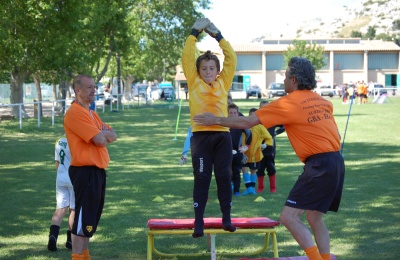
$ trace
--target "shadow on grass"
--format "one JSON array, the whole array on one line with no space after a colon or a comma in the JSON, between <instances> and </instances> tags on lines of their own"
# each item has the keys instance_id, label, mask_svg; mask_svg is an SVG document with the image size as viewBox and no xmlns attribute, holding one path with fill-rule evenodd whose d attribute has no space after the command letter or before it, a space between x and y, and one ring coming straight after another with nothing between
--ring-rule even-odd
<instances>
[{"instance_id":1,"label":"shadow on grass","mask_svg":"<svg viewBox=\"0 0 400 260\"><path fill-rule=\"evenodd\" d=\"M188 108L184 102L178 132L174 141L178 108L146 108L125 110L118 113L99 113L103 120L115 128L119 136L118 142L109 146L111 161L108 170L106 204L99 228L90 245L92 259L145 259L147 244L146 224L149 218L193 218L192 198L193 180L190 159L187 165L180 167L178 162L189 123ZM325 218L332 239L331 246L333 252L341 259L395 259L400 253L398 245L400 239L396 228L400 222L398 197L400 193L399 182L400 157L399 144L396 139L390 142L370 138L370 124L364 124L368 112L356 111L351 116L344 152L346 167L345 187L341 207L338 213L328 213ZM61 119L52 127L49 119L44 118L42 122L45 127L38 129L34 120L21 130L16 130L10 125L1 125L0 142L2 153L0 160L0 195L2 199L0 213L0 256L4 259L70 259L70 251L62 247L65 241L66 221L62 224L57 252L48 252L46 247L49 227L55 204L55 185L54 142L60 135ZM276 162L278 192L273 194L266 191L256 196L233 197L232 217L245 217L264 216L277 220L288 193L302 170L302 165L294 153L286 136L282 134L277 137L278 148ZM157 238L157 247L164 252L183 252L187 251L202 252L206 251L206 239L193 239L189 236L166 237ZM218 251L236 251L241 252L261 244L263 237L254 235L222 235L217 237ZM285 227L279 226L278 231L278 245L281 257L304 254ZM214 178L211 184L205 217L221 217ZM395 128L395 120L377 121L387 113L378 110L373 122L386 129L391 125ZM348 107L341 107L336 116L339 127L343 133ZM257 102L244 101L240 106L244 108L256 106ZM270 250L258 257L272 257ZM264 198L265 202L254 202L259 195ZM152 201L157 196L163 197L163 202ZM368 138L360 141L355 137L364 135ZM388 109L388 107L374 107L373 109Z\"/></svg>"}]
</instances>

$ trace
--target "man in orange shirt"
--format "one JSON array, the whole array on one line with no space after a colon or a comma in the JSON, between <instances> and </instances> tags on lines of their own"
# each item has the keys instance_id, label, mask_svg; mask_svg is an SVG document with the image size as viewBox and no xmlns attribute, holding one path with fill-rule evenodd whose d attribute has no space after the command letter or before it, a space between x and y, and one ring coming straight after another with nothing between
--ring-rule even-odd
<instances>
[{"instance_id":1,"label":"man in orange shirt","mask_svg":"<svg viewBox=\"0 0 400 260\"><path fill-rule=\"evenodd\" d=\"M75 217L71 232L72 234L72 259L90 259L88 246L90 237L95 233L100 219L104 204L106 181L106 173L105 169L108 165L110 160L107 148L107 144L114 142L117 138L115 131L108 125L102 122L100 118L96 112L89 109L90 104L95 98L95 86L94 81L89 75L79 75L74 78L73 87L76 95L76 99L66 113L64 120L64 128L69 145L72 159L69 169L69 175L74 189L75 197Z\"/></svg>"},{"instance_id":2,"label":"man in orange shirt","mask_svg":"<svg viewBox=\"0 0 400 260\"><path fill-rule=\"evenodd\" d=\"M311 62L304 58L294 57L289 61L284 80L285 90L289 95L280 98L261 108L254 115L247 117L217 117L209 112L196 115L192 120L199 125L220 125L232 128L248 128L261 123L267 128L276 125L284 125L289 139L294 150L301 161L305 164L302 172L290 193L281 214L281 221L288 229L307 255L310 260L330 259L330 241L329 232L323 220L323 215L330 211L338 211L342 193L345 169L343 158L340 153L340 136L333 115L333 104L312 91L316 87L315 70ZM310 232L301 219L304 214L314 234L316 245Z\"/></svg>"}]
</instances>

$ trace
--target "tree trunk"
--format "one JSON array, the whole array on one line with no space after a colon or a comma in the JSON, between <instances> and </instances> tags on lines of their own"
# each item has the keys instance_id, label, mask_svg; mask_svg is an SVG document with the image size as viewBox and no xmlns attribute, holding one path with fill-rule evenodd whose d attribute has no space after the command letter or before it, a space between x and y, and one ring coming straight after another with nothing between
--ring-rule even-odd
<instances>
[{"instance_id":1,"label":"tree trunk","mask_svg":"<svg viewBox=\"0 0 400 260\"><path fill-rule=\"evenodd\" d=\"M61 80L60 85L59 92L60 96L63 101L57 104L61 106L60 109L63 115L65 112L65 100L67 97L67 90L69 90L69 81L68 80L62 81Z\"/></svg>"},{"instance_id":2,"label":"tree trunk","mask_svg":"<svg viewBox=\"0 0 400 260\"><path fill-rule=\"evenodd\" d=\"M134 80L135 79L133 75L128 75L130 76L126 76L124 82L125 80L124 93L131 92L132 90L132 83Z\"/></svg>"},{"instance_id":3,"label":"tree trunk","mask_svg":"<svg viewBox=\"0 0 400 260\"><path fill-rule=\"evenodd\" d=\"M23 90L23 83L30 73L26 71L20 71L16 68L13 68L15 69L11 72L10 97L10 103L13 104L22 104L24 103L23 98L24 95ZM19 106L12 106L11 112L14 117L19 118ZM22 105L21 108L22 112L22 116L23 118L27 118L29 117L26 112L24 105Z\"/></svg>"},{"instance_id":4,"label":"tree trunk","mask_svg":"<svg viewBox=\"0 0 400 260\"><path fill-rule=\"evenodd\" d=\"M59 99L57 93L57 86L55 82L54 81L52 85L53 87L53 100L58 100Z\"/></svg>"},{"instance_id":5,"label":"tree trunk","mask_svg":"<svg viewBox=\"0 0 400 260\"><path fill-rule=\"evenodd\" d=\"M34 74L33 77L35 84L38 95L38 100L36 101L42 101L42 95L40 83L40 77ZM40 104L34 104L34 108L36 105L39 109L40 106L40 117L43 117L43 108L42 103Z\"/></svg>"}]
</instances>

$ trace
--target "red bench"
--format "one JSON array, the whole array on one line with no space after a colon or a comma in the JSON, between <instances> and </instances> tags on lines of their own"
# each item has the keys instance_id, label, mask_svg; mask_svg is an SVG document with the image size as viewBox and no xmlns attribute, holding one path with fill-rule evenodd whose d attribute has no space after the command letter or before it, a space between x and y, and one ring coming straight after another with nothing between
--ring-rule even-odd
<instances>
[{"instance_id":1,"label":"red bench","mask_svg":"<svg viewBox=\"0 0 400 260\"><path fill-rule=\"evenodd\" d=\"M148 236L147 259L151 260L153 252L158 255L164 257L191 256L198 256L211 255L212 260L216 258L215 238L216 234L265 234L265 242L262 248L258 250L246 253L240 253L242 254L255 255L264 252L268 247L270 235L272 238L272 244L274 255L274 257L278 257L276 231L275 227L281 224L277 221L262 217L257 217L253 218L232 218L232 224L238 229L234 232L230 232L222 230L222 222L221 218L204 218L204 233L211 236L211 253L189 253L185 254L163 253L157 250L154 243L155 235L185 235L193 233L194 223L194 219L150 219L147 224L148 230ZM239 255L236 253L223 253L223 255Z\"/></svg>"}]
</instances>

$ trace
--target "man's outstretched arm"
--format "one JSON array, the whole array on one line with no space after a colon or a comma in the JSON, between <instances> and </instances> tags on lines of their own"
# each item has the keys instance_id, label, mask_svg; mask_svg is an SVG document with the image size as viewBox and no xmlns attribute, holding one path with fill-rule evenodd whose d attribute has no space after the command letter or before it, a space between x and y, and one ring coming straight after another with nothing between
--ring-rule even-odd
<instances>
[{"instance_id":1,"label":"man's outstretched arm","mask_svg":"<svg viewBox=\"0 0 400 260\"><path fill-rule=\"evenodd\" d=\"M215 125L219 125L231 128L239 129L243 129L250 128L253 126L261 123L257 116L254 114L251 116L246 117L242 116L236 117L217 117L210 113L203 113L195 116L194 115L193 121L197 124L207 126Z\"/></svg>"}]
</instances>

